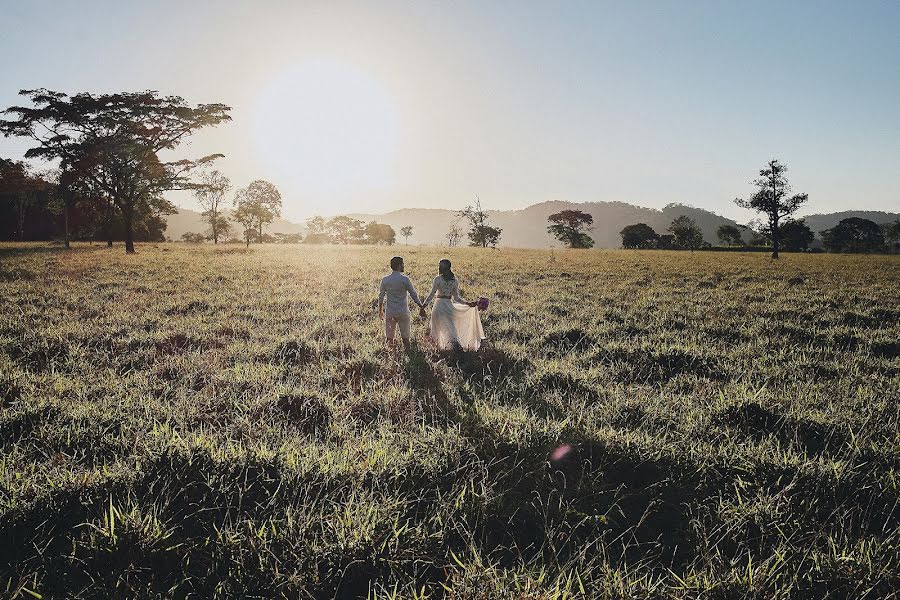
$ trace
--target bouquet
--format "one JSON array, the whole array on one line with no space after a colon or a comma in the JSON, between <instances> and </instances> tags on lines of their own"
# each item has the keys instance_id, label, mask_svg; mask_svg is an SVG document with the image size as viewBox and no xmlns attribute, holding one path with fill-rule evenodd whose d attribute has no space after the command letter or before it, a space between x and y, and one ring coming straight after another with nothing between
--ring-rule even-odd
<instances>
[{"instance_id":1,"label":"bouquet","mask_svg":"<svg viewBox=\"0 0 900 600\"><path fill-rule=\"evenodd\" d=\"M477 302L476 305L479 311L484 311L488 308L489 304L489 300L488 299L484 297L480 297Z\"/></svg>"}]
</instances>

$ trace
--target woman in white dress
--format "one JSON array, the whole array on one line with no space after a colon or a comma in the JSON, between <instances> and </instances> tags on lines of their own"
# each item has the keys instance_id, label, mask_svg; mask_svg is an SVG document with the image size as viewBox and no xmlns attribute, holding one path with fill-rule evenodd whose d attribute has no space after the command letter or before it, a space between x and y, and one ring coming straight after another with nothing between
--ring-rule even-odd
<instances>
[{"instance_id":1,"label":"woman in white dress","mask_svg":"<svg viewBox=\"0 0 900 600\"><path fill-rule=\"evenodd\" d=\"M451 269L451 262L445 259L439 262L439 274L434 280L431 292L423 302L423 308L436 297L430 320L430 338L441 349L449 349L460 347L465 350L475 351L479 349L481 342L485 336L476 302L466 302L460 295L458 282Z\"/></svg>"}]
</instances>

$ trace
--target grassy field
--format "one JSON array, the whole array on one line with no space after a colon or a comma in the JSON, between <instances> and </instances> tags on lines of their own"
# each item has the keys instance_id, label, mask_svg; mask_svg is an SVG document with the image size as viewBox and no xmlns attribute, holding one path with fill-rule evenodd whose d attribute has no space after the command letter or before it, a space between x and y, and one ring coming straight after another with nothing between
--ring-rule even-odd
<instances>
[{"instance_id":1,"label":"grassy field","mask_svg":"<svg viewBox=\"0 0 900 600\"><path fill-rule=\"evenodd\" d=\"M787 254L777 263L759 254L281 246L244 248L159 244L127 257L121 248L82 247L72 251L7 244L0 251L0 594L19 597L555 598L894 598L900 583L900 258ZM466 296L492 298L483 322L490 342L477 354L439 353L424 342L424 321L413 321L419 343L409 354L385 348L373 303L390 255L400 252L418 288L426 293L438 260L449 253ZM572 450L557 460L552 453L566 443Z\"/></svg>"}]
</instances>

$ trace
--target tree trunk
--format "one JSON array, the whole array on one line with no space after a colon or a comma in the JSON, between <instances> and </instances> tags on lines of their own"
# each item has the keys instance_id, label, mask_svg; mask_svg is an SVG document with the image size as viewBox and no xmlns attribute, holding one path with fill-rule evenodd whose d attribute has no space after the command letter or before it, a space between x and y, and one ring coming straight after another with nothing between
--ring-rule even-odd
<instances>
[{"instance_id":1,"label":"tree trunk","mask_svg":"<svg viewBox=\"0 0 900 600\"><path fill-rule=\"evenodd\" d=\"M125 245L127 254L134 254L135 250L133 238L133 232L132 228L133 222L133 214L131 209L123 211L123 217L125 233Z\"/></svg>"},{"instance_id":2,"label":"tree trunk","mask_svg":"<svg viewBox=\"0 0 900 600\"><path fill-rule=\"evenodd\" d=\"M771 229L773 246L773 252L771 256L774 260L779 258L780 236L778 220L776 218L772 223Z\"/></svg>"},{"instance_id":3,"label":"tree trunk","mask_svg":"<svg viewBox=\"0 0 900 600\"><path fill-rule=\"evenodd\" d=\"M218 215L217 210L214 208L212 212L212 221L211 226L214 244L218 244L218 229L217 231Z\"/></svg>"}]
</instances>

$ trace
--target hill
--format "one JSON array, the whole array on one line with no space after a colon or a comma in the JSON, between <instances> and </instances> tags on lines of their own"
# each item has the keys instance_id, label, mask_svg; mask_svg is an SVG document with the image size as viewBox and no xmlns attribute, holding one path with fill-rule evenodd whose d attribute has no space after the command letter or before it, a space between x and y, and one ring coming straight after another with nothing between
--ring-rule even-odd
<instances>
[{"instance_id":1,"label":"hill","mask_svg":"<svg viewBox=\"0 0 900 600\"><path fill-rule=\"evenodd\" d=\"M518 210L500 211L488 211L492 223L503 229L502 245L506 247L546 248L560 245L546 230L548 216L566 209L581 210L594 216L594 227L590 233L598 248L618 248L621 244L620 230L628 225L641 222L648 224L659 233L663 233L676 216L686 215L694 219L701 228L706 241L714 244L719 243L715 232L719 226L736 222L707 210L680 204L671 204L662 209L647 208L623 202L601 202L579 203L560 201L547 201ZM413 226L413 234L408 241L413 244L446 245L446 233L454 222L462 223L455 210L410 208L382 213L357 213L348 215L367 222L372 221L389 224L399 233L401 226ZM842 219L856 216L883 223L900 219L900 213L869 211L847 211L836 213L811 215L804 218L815 233L834 226ZM198 212L181 208L178 213L167 218L168 226L165 234L173 240L179 240L184 232L201 232L206 230ZM305 233L306 229L304 225L279 218L266 229L271 233Z\"/></svg>"},{"instance_id":2,"label":"hill","mask_svg":"<svg viewBox=\"0 0 900 600\"><path fill-rule=\"evenodd\" d=\"M892 213L877 211L845 211L841 212L824 214L814 214L803 217L811 230L818 234L822 231L834 227L840 221L847 218L856 217L870 220L876 223L881 224L900 220L900 213Z\"/></svg>"}]
</instances>

